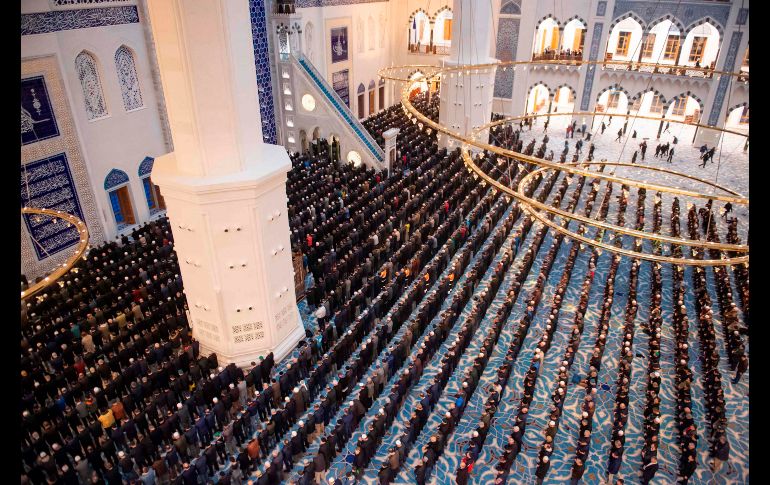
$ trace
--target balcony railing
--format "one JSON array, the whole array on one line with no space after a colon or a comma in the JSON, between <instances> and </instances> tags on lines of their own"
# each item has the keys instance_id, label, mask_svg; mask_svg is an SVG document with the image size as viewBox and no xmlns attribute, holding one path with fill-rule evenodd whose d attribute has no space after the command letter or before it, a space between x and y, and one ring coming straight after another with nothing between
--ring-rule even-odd
<instances>
[{"instance_id":1,"label":"balcony railing","mask_svg":"<svg viewBox=\"0 0 770 485\"><path fill-rule=\"evenodd\" d=\"M408 52L418 54L443 55L448 55L450 52L450 45L424 45L419 43L415 44L410 43L408 46Z\"/></svg>"},{"instance_id":2,"label":"balcony railing","mask_svg":"<svg viewBox=\"0 0 770 485\"><path fill-rule=\"evenodd\" d=\"M532 59L533 61L552 60L582 60L582 51L547 51L537 54L533 54Z\"/></svg>"}]
</instances>

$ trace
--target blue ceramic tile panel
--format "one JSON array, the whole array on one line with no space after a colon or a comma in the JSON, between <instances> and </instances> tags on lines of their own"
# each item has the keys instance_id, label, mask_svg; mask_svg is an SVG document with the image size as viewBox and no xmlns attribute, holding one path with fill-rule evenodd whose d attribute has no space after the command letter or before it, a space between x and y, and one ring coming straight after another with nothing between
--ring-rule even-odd
<instances>
[{"instance_id":1,"label":"blue ceramic tile panel","mask_svg":"<svg viewBox=\"0 0 770 485\"><path fill-rule=\"evenodd\" d=\"M389 0L295 0L295 7L299 8L316 7L332 6L341 5L351 5L367 3L376 3L385 2Z\"/></svg>"},{"instance_id":2,"label":"blue ceramic tile panel","mask_svg":"<svg viewBox=\"0 0 770 485\"><path fill-rule=\"evenodd\" d=\"M109 190L113 188L128 182L129 179L127 174L121 170L117 169L112 169L105 178L104 185L104 190Z\"/></svg>"},{"instance_id":3,"label":"blue ceramic tile panel","mask_svg":"<svg viewBox=\"0 0 770 485\"><path fill-rule=\"evenodd\" d=\"M510 61L515 60L518 41L520 19L516 19L501 17L499 20L497 37L496 58L502 61ZM513 69L509 68L504 71L499 67L496 72L494 92L494 97L510 99L512 97L512 93L514 78L514 73Z\"/></svg>"},{"instance_id":4,"label":"blue ceramic tile panel","mask_svg":"<svg viewBox=\"0 0 770 485\"><path fill-rule=\"evenodd\" d=\"M599 16L604 16L606 13L607 2L605 1L599 1L597 5L597 10L596 15Z\"/></svg>"},{"instance_id":5,"label":"blue ceramic tile panel","mask_svg":"<svg viewBox=\"0 0 770 485\"><path fill-rule=\"evenodd\" d=\"M43 76L21 79L21 144L24 145L60 135Z\"/></svg>"},{"instance_id":6,"label":"blue ceramic tile panel","mask_svg":"<svg viewBox=\"0 0 770 485\"><path fill-rule=\"evenodd\" d=\"M249 0L249 8L252 30L252 35L258 91L263 138L264 143L277 144L277 133L275 119L275 112L272 91L267 25L264 0Z\"/></svg>"},{"instance_id":7,"label":"blue ceramic tile panel","mask_svg":"<svg viewBox=\"0 0 770 485\"><path fill-rule=\"evenodd\" d=\"M733 76L721 76L718 83L717 90L709 117L708 122L709 126L717 126L719 121L719 117L727 91L729 83L733 80ZM734 67L743 32L737 31L732 34L729 46L727 51L724 65L722 69L724 71L732 72Z\"/></svg>"},{"instance_id":8,"label":"blue ceramic tile panel","mask_svg":"<svg viewBox=\"0 0 770 485\"><path fill-rule=\"evenodd\" d=\"M28 163L22 166L20 181L21 206L59 210L72 214L84 221L83 214L65 153L61 153L50 157ZM79 235L77 230L68 224L58 223L54 224L48 217L39 218L33 215L24 215L24 220L30 235L33 239L32 243L39 261L78 243Z\"/></svg>"},{"instance_id":9,"label":"blue ceramic tile panel","mask_svg":"<svg viewBox=\"0 0 770 485\"><path fill-rule=\"evenodd\" d=\"M643 20L648 23L669 15L679 20L686 27L699 20L708 17L719 23L721 28L726 26L731 6L727 3L696 4L681 2L663 2L651 0L640 1L634 0L617 0L614 5L613 18L617 18L630 12L640 15Z\"/></svg>"},{"instance_id":10,"label":"blue ceramic tile panel","mask_svg":"<svg viewBox=\"0 0 770 485\"><path fill-rule=\"evenodd\" d=\"M590 100L590 96L595 74L595 65L592 64L587 67L587 71L585 81L584 88L581 99L581 110L587 112ZM603 22L596 22L594 26L590 51L589 54L589 60L594 61L598 58L599 45L601 40L603 26Z\"/></svg>"},{"instance_id":11,"label":"blue ceramic tile panel","mask_svg":"<svg viewBox=\"0 0 770 485\"><path fill-rule=\"evenodd\" d=\"M94 8L33 13L21 15L21 35L30 35L77 29L134 23L140 22L136 6L122 6L120 7Z\"/></svg>"},{"instance_id":12,"label":"blue ceramic tile panel","mask_svg":"<svg viewBox=\"0 0 770 485\"><path fill-rule=\"evenodd\" d=\"M139 177L142 177L151 173L154 163L154 158L150 157L146 157L140 164L138 172Z\"/></svg>"}]
</instances>

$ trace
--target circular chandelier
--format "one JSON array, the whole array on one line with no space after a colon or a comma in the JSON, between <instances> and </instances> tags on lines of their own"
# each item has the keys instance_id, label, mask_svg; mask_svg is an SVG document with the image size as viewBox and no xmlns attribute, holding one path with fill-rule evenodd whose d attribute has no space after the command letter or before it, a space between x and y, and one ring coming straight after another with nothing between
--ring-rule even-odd
<instances>
[{"instance_id":1,"label":"circular chandelier","mask_svg":"<svg viewBox=\"0 0 770 485\"><path fill-rule=\"evenodd\" d=\"M66 212L57 210L25 207L20 210L22 215L26 214L41 217L50 217L53 223L63 222L72 226L79 232L79 238L77 247L64 263L56 266L53 271L38 282L30 286L25 290L21 291L21 300L24 300L35 295L47 287L54 283L71 269L74 265L84 254L88 246L89 234L86 224L79 218ZM33 238L34 243L38 244Z\"/></svg>"},{"instance_id":2,"label":"circular chandelier","mask_svg":"<svg viewBox=\"0 0 770 485\"><path fill-rule=\"evenodd\" d=\"M607 113L591 111L537 114L509 117L474 128L471 133L461 133L432 120L415 108L409 98L410 85L420 81L434 82L446 78L469 76L487 72L490 68L514 69L518 66L572 69L600 65L602 69L636 69L653 74L658 72L658 68L668 69L675 67L690 76L711 77L731 76L746 83L745 74L720 71L703 68L670 66L637 62L562 60L542 60L538 61L515 61L448 67L420 65L395 66L382 69L378 74L382 79L404 83L401 94L401 102L405 113L410 120L425 129L435 131L438 137L443 135L459 142L464 162L469 171L482 178L482 184L487 183L520 202L522 207L537 220L568 237L612 253L650 261L686 265L705 266L748 265L748 245L730 244L668 236L628 228L589 218L542 203L526 195L523 190L534 177L550 170L564 172L667 194L726 202L738 205L749 206L748 198L737 192L710 181L679 172L640 164L614 163L604 161L572 164L559 163L506 149L483 141L493 129L516 121L538 117L565 116L603 116ZM637 243L646 239L658 244L662 243L696 248L706 254L706 249L720 251L720 258L702 259L668 256L643 251L643 244L636 244L637 250L627 249L602 242L603 237L592 239L570 230L567 224L562 225L553 221L551 217L558 217L610 233L611 239L620 234L637 238ZM506 185L482 170L475 162L470 147L505 158L538 167L521 179L516 187ZM661 172L717 189L717 193L686 189L679 186L664 185L588 170L588 166L615 166L635 170ZM742 136L748 136L739 132L697 123L633 114L611 113L612 116L670 122Z\"/></svg>"}]
</instances>

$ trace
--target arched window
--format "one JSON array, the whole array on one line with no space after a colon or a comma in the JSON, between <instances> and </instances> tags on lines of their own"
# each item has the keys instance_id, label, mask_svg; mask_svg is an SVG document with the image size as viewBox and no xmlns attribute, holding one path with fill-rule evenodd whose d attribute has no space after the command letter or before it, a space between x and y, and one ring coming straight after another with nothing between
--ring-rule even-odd
<instances>
[{"instance_id":1,"label":"arched window","mask_svg":"<svg viewBox=\"0 0 770 485\"><path fill-rule=\"evenodd\" d=\"M142 95L135 66L134 57L130 49L125 46L121 46L115 53L115 62L125 110L130 111L143 107Z\"/></svg>"},{"instance_id":2,"label":"arched window","mask_svg":"<svg viewBox=\"0 0 770 485\"><path fill-rule=\"evenodd\" d=\"M128 175L121 170L113 169L105 176L104 187L105 191L107 191L115 222L119 230L135 223L135 219L133 207L128 187L129 181Z\"/></svg>"},{"instance_id":3,"label":"arched window","mask_svg":"<svg viewBox=\"0 0 770 485\"><path fill-rule=\"evenodd\" d=\"M384 79L380 79L378 91L378 109L381 110L385 108L385 84L386 84Z\"/></svg>"},{"instance_id":4,"label":"arched window","mask_svg":"<svg viewBox=\"0 0 770 485\"><path fill-rule=\"evenodd\" d=\"M376 84L374 80L371 80L368 87L369 105L368 115L373 115L376 109L376 104L375 100L376 92L375 94L376 88Z\"/></svg>"},{"instance_id":5,"label":"arched window","mask_svg":"<svg viewBox=\"0 0 770 485\"><path fill-rule=\"evenodd\" d=\"M375 50L376 32L377 30L375 22L372 16L369 16L368 21L368 50Z\"/></svg>"},{"instance_id":6,"label":"arched window","mask_svg":"<svg viewBox=\"0 0 770 485\"><path fill-rule=\"evenodd\" d=\"M437 13L436 16L434 30L434 44L438 45L447 46L451 45L452 33L452 28L453 14L451 9L445 8Z\"/></svg>"},{"instance_id":7,"label":"arched window","mask_svg":"<svg viewBox=\"0 0 770 485\"><path fill-rule=\"evenodd\" d=\"M365 85L362 83L358 86L357 91L358 119L362 119L366 116L365 103L365 95L366 89Z\"/></svg>"},{"instance_id":8,"label":"arched window","mask_svg":"<svg viewBox=\"0 0 770 485\"><path fill-rule=\"evenodd\" d=\"M364 45L365 41L364 36L364 21L360 16L357 20L357 47L358 53L364 53Z\"/></svg>"},{"instance_id":9,"label":"arched window","mask_svg":"<svg viewBox=\"0 0 770 485\"><path fill-rule=\"evenodd\" d=\"M430 32L431 28L430 21L427 15L424 11L418 11L412 18L410 24L410 43L416 44L427 45L430 43Z\"/></svg>"},{"instance_id":10,"label":"arched window","mask_svg":"<svg viewBox=\"0 0 770 485\"><path fill-rule=\"evenodd\" d=\"M158 186L153 183L151 179L151 173L154 162L154 158L146 156L140 164L138 174L142 182L143 187L150 214L154 214L166 208L165 203Z\"/></svg>"},{"instance_id":11,"label":"arched window","mask_svg":"<svg viewBox=\"0 0 770 485\"><path fill-rule=\"evenodd\" d=\"M100 81L96 60L89 52L82 51L75 60L77 74L82 86L87 116L89 120L97 119L106 116L108 113Z\"/></svg>"}]
</instances>

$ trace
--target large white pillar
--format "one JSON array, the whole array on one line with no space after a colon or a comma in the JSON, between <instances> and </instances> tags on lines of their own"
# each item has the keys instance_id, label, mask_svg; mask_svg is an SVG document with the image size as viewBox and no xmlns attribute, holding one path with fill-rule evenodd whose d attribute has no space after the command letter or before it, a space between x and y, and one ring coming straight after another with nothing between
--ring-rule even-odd
<instances>
[{"instance_id":1,"label":"large white pillar","mask_svg":"<svg viewBox=\"0 0 770 485\"><path fill-rule=\"evenodd\" d=\"M291 165L284 147L263 143L257 89L248 0L149 0L148 5L175 151L156 159L152 176L162 191L175 238L175 243L189 304L194 337L200 341L203 352L216 352L221 362L244 365L272 351L278 360L286 355L304 334L295 299L285 187L286 175Z\"/></svg>"},{"instance_id":2,"label":"large white pillar","mask_svg":"<svg viewBox=\"0 0 770 485\"><path fill-rule=\"evenodd\" d=\"M441 83L439 120L442 125L448 127L451 131L468 134L476 127L490 122L493 101L496 67L458 72L443 77ZM475 0L453 0L453 37L449 58L444 61L444 67L453 67L462 65L496 63L497 59L492 58L494 13L492 2L479 2ZM447 146L448 137L442 135L439 146Z\"/></svg>"}]
</instances>

